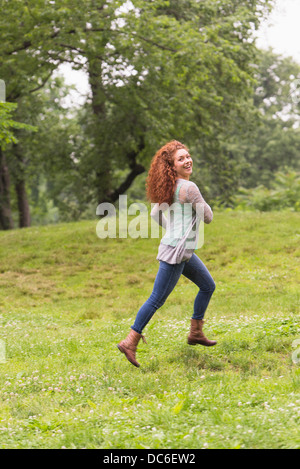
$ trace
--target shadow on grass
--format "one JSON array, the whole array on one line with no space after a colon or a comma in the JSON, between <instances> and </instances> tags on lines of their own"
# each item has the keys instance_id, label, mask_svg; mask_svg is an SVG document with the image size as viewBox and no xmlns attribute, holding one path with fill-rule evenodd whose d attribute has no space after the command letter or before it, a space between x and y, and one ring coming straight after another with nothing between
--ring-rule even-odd
<instances>
[{"instance_id":1,"label":"shadow on grass","mask_svg":"<svg viewBox=\"0 0 300 469\"><path fill-rule=\"evenodd\" d=\"M168 356L167 361L171 364L175 363L180 364L184 366L188 369L196 368L199 369L215 371L220 371L224 369L226 365L212 350L199 346L193 346L184 345L173 351L173 353Z\"/></svg>"},{"instance_id":2,"label":"shadow on grass","mask_svg":"<svg viewBox=\"0 0 300 469\"><path fill-rule=\"evenodd\" d=\"M254 349L250 347L248 341L241 341L238 348L234 341L229 348L229 341L223 344L219 344L210 348L198 346L193 347L186 345L182 345L176 349L170 350L166 359L170 365L176 365L185 368L187 373L193 370L198 373L200 370L214 372L228 371L230 370L249 375L257 374L258 375L266 371L270 372L275 369L282 370L282 366L289 366L290 358L287 353L287 347L286 340L277 338L270 338L262 342Z\"/></svg>"}]
</instances>

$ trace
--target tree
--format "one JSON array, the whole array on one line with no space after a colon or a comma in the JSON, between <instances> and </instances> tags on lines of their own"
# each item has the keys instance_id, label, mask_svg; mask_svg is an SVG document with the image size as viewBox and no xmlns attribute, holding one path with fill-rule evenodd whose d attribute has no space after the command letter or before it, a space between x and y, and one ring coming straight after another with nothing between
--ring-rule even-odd
<instances>
[{"instance_id":1,"label":"tree","mask_svg":"<svg viewBox=\"0 0 300 469\"><path fill-rule=\"evenodd\" d=\"M3 150L9 143L15 140L12 130L15 123L11 118L11 113L15 108L16 106L10 103L5 103L1 102L0 105L0 229L8 229L13 227L13 222L11 214L10 199L9 195L10 193L10 182L8 170L5 157Z\"/></svg>"},{"instance_id":2,"label":"tree","mask_svg":"<svg viewBox=\"0 0 300 469\"><path fill-rule=\"evenodd\" d=\"M1 0L0 31L1 29L0 56L1 77L6 83L6 97L11 105L11 109L16 109L20 103L22 97L27 96L41 88L49 78L57 65L48 62L40 55L38 43L43 35L42 31L38 27L37 18L32 13L29 6L18 0L11 2ZM1 156L0 176L2 180L2 193L0 199L0 211L5 214L0 227L7 229L13 227L10 199L10 183L11 177L2 144ZM29 222L29 213L24 181L18 170L18 179L15 183L18 197L20 216L20 226L27 226ZM9 149L9 143L13 143L14 147L18 152L17 140L12 133L4 141ZM32 35L36 35L36 48L34 52L28 51L28 47L32 41ZM34 129L30 125L26 127L16 122L11 126L16 129ZM15 158L20 160L20 151ZM37 35L37 29L39 29L39 35Z\"/></svg>"},{"instance_id":3,"label":"tree","mask_svg":"<svg viewBox=\"0 0 300 469\"><path fill-rule=\"evenodd\" d=\"M56 206L63 220L76 219L81 216L84 210L89 191L84 185L77 167L74 154L75 150L80 153L79 147L84 145L84 137L78 124L77 112L65 106L64 102L70 91L70 87L66 86L62 77L48 80L45 86L32 95L23 97L20 101L17 116L19 120L33 123L37 130L34 135L18 131L18 143L14 144L6 152L9 171L16 191L16 198L12 194L12 207L19 212L19 226L24 226L22 219L25 211L22 207L29 206L33 223L37 224L49 222L48 208ZM26 182L26 195L22 190Z\"/></svg>"},{"instance_id":4,"label":"tree","mask_svg":"<svg viewBox=\"0 0 300 469\"><path fill-rule=\"evenodd\" d=\"M182 140L190 146L190 141L199 154L199 158L214 170L216 194L229 198L236 180L231 176L235 166L224 143L237 127L243 130L252 115L251 99L256 55L253 32L273 4L273 0L224 0L217 2L210 0L174 0L136 1L132 3L120 1L88 0L83 3L78 0L57 0L46 3L42 0L2 2L1 28L3 40L0 46L0 62L13 100L34 92L46 83L54 69L61 63L67 62L87 72L91 89L91 96L84 109L85 113L82 125L86 138L85 149L75 154L78 172L92 190L95 202L116 201L119 194L129 188L135 177L146 170L156 149L168 139L175 138ZM123 171L120 179L120 167Z\"/></svg>"},{"instance_id":5,"label":"tree","mask_svg":"<svg viewBox=\"0 0 300 469\"><path fill-rule=\"evenodd\" d=\"M13 227L13 223L10 202L10 180L8 168L4 151L10 143L16 144L17 142L13 129L36 130L33 126L18 122L12 119L12 113L16 110L17 106L15 103L8 103L0 102L0 229L9 229Z\"/></svg>"},{"instance_id":6,"label":"tree","mask_svg":"<svg viewBox=\"0 0 300 469\"><path fill-rule=\"evenodd\" d=\"M239 183L246 187L254 187L260 184L271 187L275 173L288 169L300 171L300 161L299 157L300 149L300 100L294 99L295 85L300 76L300 65L291 58L287 57L282 57L271 50L261 51L257 67L257 82L254 92L254 103L260 114L259 123L243 141L239 156L243 166Z\"/></svg>"},{"instance_id":7,"label":"tree","mask_svg":"<svg viewBox=\"0 0 300 469\"><path fill-rule=\"evenodd\" d=\"M229 152L224 150L224 143L234 130L245 128L252 113L251 96L254 82L253 77L255 70L251 64L255 61L256 51L252 39L253 29L259 22L259 8L270 6L271 2L220 2L202 1L141 2L136 1L131 9L116 10L102 9L106 12L106 21L94 11L90 3L88 29L79 51L86 59L86 65L92 90L91 107L87 106L85 126L88 137L87 153L81 156L81 167L96 192L98 202L113 201L130 186L135 177L148 167L150 158L160 144L173 137L187 142L191 141L205 162L215 173L216 193L227 199L234 190L234 166ZM122 181L117 177L119 168L127 169L127 177ZM75 44L72 49L78 52L79 45Z\"/></svg>"}]
</instances>

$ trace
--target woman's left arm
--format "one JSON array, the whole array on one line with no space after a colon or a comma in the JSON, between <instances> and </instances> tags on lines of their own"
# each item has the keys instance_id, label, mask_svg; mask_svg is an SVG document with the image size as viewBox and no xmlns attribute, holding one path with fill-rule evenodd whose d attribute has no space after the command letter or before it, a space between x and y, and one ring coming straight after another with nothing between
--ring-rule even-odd
<instances>
[{"instance_id":1,"label":"woman's left arm","mask_svg":"<svg viewBox=\"0 0 300 469\"><path fill-rule=\"evenodd\" d=\"M205 201L199 189L195 183L190 182L190 183L187 189L187 202L191 203L193 207L197 214L199 214L199 211L202 212L203 219L204 223L209 224L213 219L213 213L211 208Z\"/></svg>"}]
</instances>

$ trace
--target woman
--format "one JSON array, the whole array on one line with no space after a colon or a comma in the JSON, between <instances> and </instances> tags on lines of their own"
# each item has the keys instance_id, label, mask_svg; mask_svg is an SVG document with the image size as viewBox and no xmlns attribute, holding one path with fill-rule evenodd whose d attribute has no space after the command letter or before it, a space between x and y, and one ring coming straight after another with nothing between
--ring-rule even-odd
<instances>
[{"instance_id":1,"label":"woman","mask_svg":"<svg viewBox=\"0 0 300 469\"><path fill-rule=\"evenodd\" d=\"M192 173L193 162L186 146L174 139L162 147L155 155L152 161L147 180L147 195L149 200L156 203L150 215L162 226L168 230L162 239L159 247L157 259L160 261L159 268L151 295L139 310L129 334L125 339L118 344L119 349L134 366L140 366L135 357L138 343L141 338L145 341L142 331L150 320L157 309L161 307L174 288L182 274L193 282L200 288L194 302L194 308L188 340L188 344L193 345L200 344L206 346L211 346L217 343L206 338L203 332L203 318L211 297L215 289L215 284L209 272L203 263L194 252L198 234L191 235L193 226L202 218L205 223L211 223L213 216L212 210L204 200L197 186L189 180ZM166 204L170 207L168 221L160 209L160 204ZM189 206L192 210L182 210Z\"/></svg>"}]
</instances>

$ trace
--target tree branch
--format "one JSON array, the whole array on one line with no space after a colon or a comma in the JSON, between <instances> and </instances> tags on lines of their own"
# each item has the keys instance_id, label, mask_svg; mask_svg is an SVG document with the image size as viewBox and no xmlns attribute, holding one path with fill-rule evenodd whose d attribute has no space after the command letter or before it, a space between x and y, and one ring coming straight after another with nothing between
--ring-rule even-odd
<instances>
[{"instance_id":1,"label":"tree branch","mask_svg":"<svg viewBox=\"0 0 300 469\"><path fill-rule=\"evenodd\" d=\"M32 93L37 91L43 87L51 76L53 72L53 70L51 70L51 71L43 81L42 83L35 88L30 90L29 89L29 93Z\"/></svg>"},{"instance_id":2,"label":"tree branch","mask_svg":"<svg viewBox=\"0 0 300 469\"><path fill-rule=\"evenodd\" d=\"M171 52L176 53L178 49L175 49L165 46L154 41L150 39L144 37L134 32L131 32L132 37L133 36L139 39L157 47L163 50L167 50ZM109 32L113 33L115 32L121 34L130 34L128 31L123 31L119 29L112 29L96 28L92 28L88 30L94 32Z\"/></svg>"},{"instance_id":3,"label":"tree branch","mask_svg":"<svg viewBox=\"0 0 300 469\"><path fill-rule=\"evenodd\" d=\"M132 36L150 44L163 50L166 50L175 53L178 51L173 48L165 46L145 37L138 34L134 32L128 33L128 31L123 31L119 29L101 28L87 28L83 28L83 32L107 32L121 34L131 34ZM22 45L8 52L7 51L7 55L11 55L15 53L20 51L25 50L32 46L32 41L24 41ZM75 47L64 44L59 44L63 47L75 50L84 55L85 51L82 50ZM61 29L59 29L52 33L49 37L50 39L54 39L61 33ZM65 33L67 34L73 34L77 31L73 29Z\"/></svg>"},{"instance_id":4,"label":"tree branch","mask_svg":"<svg viewBox=\"0 0 300 469\"><path fill-rule=\"evenodd\" d=\"M77 51L78 52L83 55L85 54L85 51L74 46L69 45L62 43L59 44L59 45L64 48Z\"/></svg>"},{"instance_id":5,"label":"tree branch","mask_svg":"<svg viewBox=\"0 0 300 469\"><path fill-rule=\"evenodd\" d=\"M130 187L134 180L138 175L143 173L146 170L144 166L140 164L136 163L134 164L136 165L131 165L131 170L124 181L120 185L117 189L116 189L110 194L109 195L109 199L111 202L115 202L118 198L120 194L121 196Z\"/></svg>"},{"instance_id":6,"label":"tree branch","mask_svg":"<svg viewBox=\"0 0 300 469\"><path fill-rule=\"evenodd\" d=\"M121 185L109 194L107 194L110 201L114 202L118 199L119 195L124 194L131 185L136 177L141 174L146 170L144 166L136 162L136 158L145 146L143 136L138 146L137 151L133 151L127 155L127 160L129 161L129 165L130 171L126 178Z\"/></svg>"}]
</instances>

